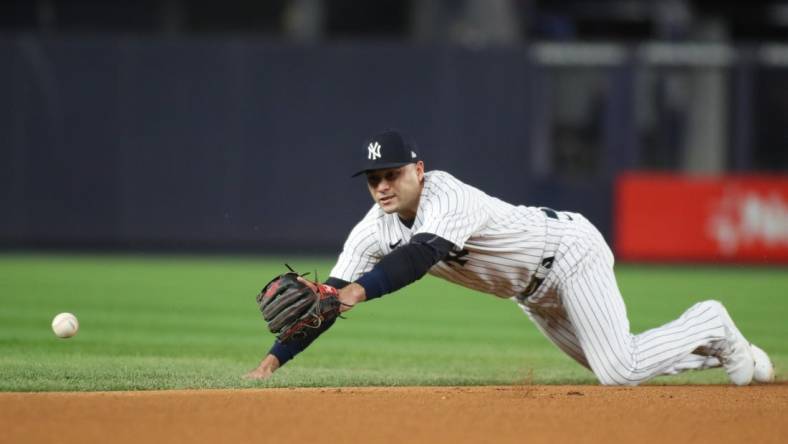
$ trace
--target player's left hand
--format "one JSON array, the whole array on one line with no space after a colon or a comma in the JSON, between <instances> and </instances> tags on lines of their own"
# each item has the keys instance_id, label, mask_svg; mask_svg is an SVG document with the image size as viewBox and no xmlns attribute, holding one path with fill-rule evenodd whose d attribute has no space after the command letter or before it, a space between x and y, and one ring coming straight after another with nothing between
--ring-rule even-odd
<instances>
[{"instance_id":1,"label":"player's left hand","mask_svg":"<svg viewBox=\"0 0 788 444\"><path fill-rule=\"evenodd\" d=\"M308 281L292 271L276 277L268 283L258 295L256 299L260 310L268 325L270 331L275 334L281 342L285 342L294 336L304 333L308 328L318 328L323 322L337 318L344 303L339 299L337 289L328 285Z\"/></svg>"}]
</instances>

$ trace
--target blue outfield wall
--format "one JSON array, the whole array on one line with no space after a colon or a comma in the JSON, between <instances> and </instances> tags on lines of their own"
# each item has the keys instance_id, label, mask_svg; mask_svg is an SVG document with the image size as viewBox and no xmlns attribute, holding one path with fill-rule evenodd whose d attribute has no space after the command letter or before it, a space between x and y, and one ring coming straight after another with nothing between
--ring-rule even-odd
<instances>
[{"instance_id":1,"label":"blue outfield wall","mask_svg":"<svg viewBox=\"0 0 788 444\"><path fill-rule=\"evenodd\" d=\"M362 178L348 178L364 138L384 128L400 128L416 140L428 169L444 169L465 181L509 202L581 211L598 224L606 235L611 232L611 173L584 179L566 179L538 170L532 148L543 129L535 128L545 111L532 64L523 48L479 51L454 48L417 48L385 43L291 46L260 40L221 38L166 39L133 37L76 37L51 39L18 35L0 38L0 248L63 246L121 248L228 249L261 252L280 250L303 253L338 251L350 228L372 204Z\"/></svg>"}]
</instances>

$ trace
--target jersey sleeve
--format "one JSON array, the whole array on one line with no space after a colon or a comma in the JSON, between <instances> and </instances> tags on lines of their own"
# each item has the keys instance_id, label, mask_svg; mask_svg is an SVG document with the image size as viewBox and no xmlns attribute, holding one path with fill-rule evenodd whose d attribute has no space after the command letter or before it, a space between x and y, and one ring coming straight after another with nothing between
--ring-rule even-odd
<instances>
[{"instance_id":1,"label":"jersey sleeve","mask_svg":"<svg viewBox=\"0 0 788 444\"><path fill-rule=\"evenodd\" d=\"M360 276L372 269L384 255L382 250L377 227L377 214L374 207L351 231L345 243L337 261L330 274L331 277L350 282L357 280Z\"/></svg>"},{"instance_id":2,"label":"jersey sleeve","mask_svg":"<svg viewBox=\"0 0 788 444\"><path fill-rule=\"evenodd\" d=\"M422 196L423 200L420 207L422 222L416 233L431 233L449 241L459 249L463 248L466 241L486 224L489 216L484 207L483 194L476 189L467 185L448 175L435 175L431 177L432 183Z\"/></svg>"}]
</instances>

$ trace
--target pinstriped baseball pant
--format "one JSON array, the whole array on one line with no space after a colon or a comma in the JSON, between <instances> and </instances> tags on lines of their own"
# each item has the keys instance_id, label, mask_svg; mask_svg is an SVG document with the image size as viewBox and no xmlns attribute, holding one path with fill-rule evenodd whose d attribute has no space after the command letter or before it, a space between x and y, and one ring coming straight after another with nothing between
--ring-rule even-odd
<instances>
[{"instance_id":1,"label":"pinstriped baseball pant","mask_svg":"<svg viewBox=\"0 0 788 444\"><path fill-rule=\"evenodd\" d=\"M637 385L656 376L679 373L683 371L719 367L722 363L715 357L710 355L724 338L725 329L713 302L707 301L695 304L674 321L636 335L631 333L624 302L618 288L613 270L613 255L600 233L579 214L571 213L572 220L551 221L560 241L556 245L556 257L553 269L537 293L520 303L521 307L543 333L562 350L578 362L591 370L603 385Z\"/></svg>"}]
</instances>

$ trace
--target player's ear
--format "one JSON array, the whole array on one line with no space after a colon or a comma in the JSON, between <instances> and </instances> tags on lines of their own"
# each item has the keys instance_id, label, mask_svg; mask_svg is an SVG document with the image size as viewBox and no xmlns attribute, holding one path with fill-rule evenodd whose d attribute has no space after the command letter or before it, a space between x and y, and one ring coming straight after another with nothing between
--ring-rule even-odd
<instances>
[{"instance_id":1,"label":"player's ear","mask_svg":"<svg viewBox=\"0 0 788 444\"><path fill-rule=\"evenodd\" d=\"M423 181L425 169L423 161L419 160L415 165L416 165L416 169L419 182Z\"/></svg>"}]
</instances>

